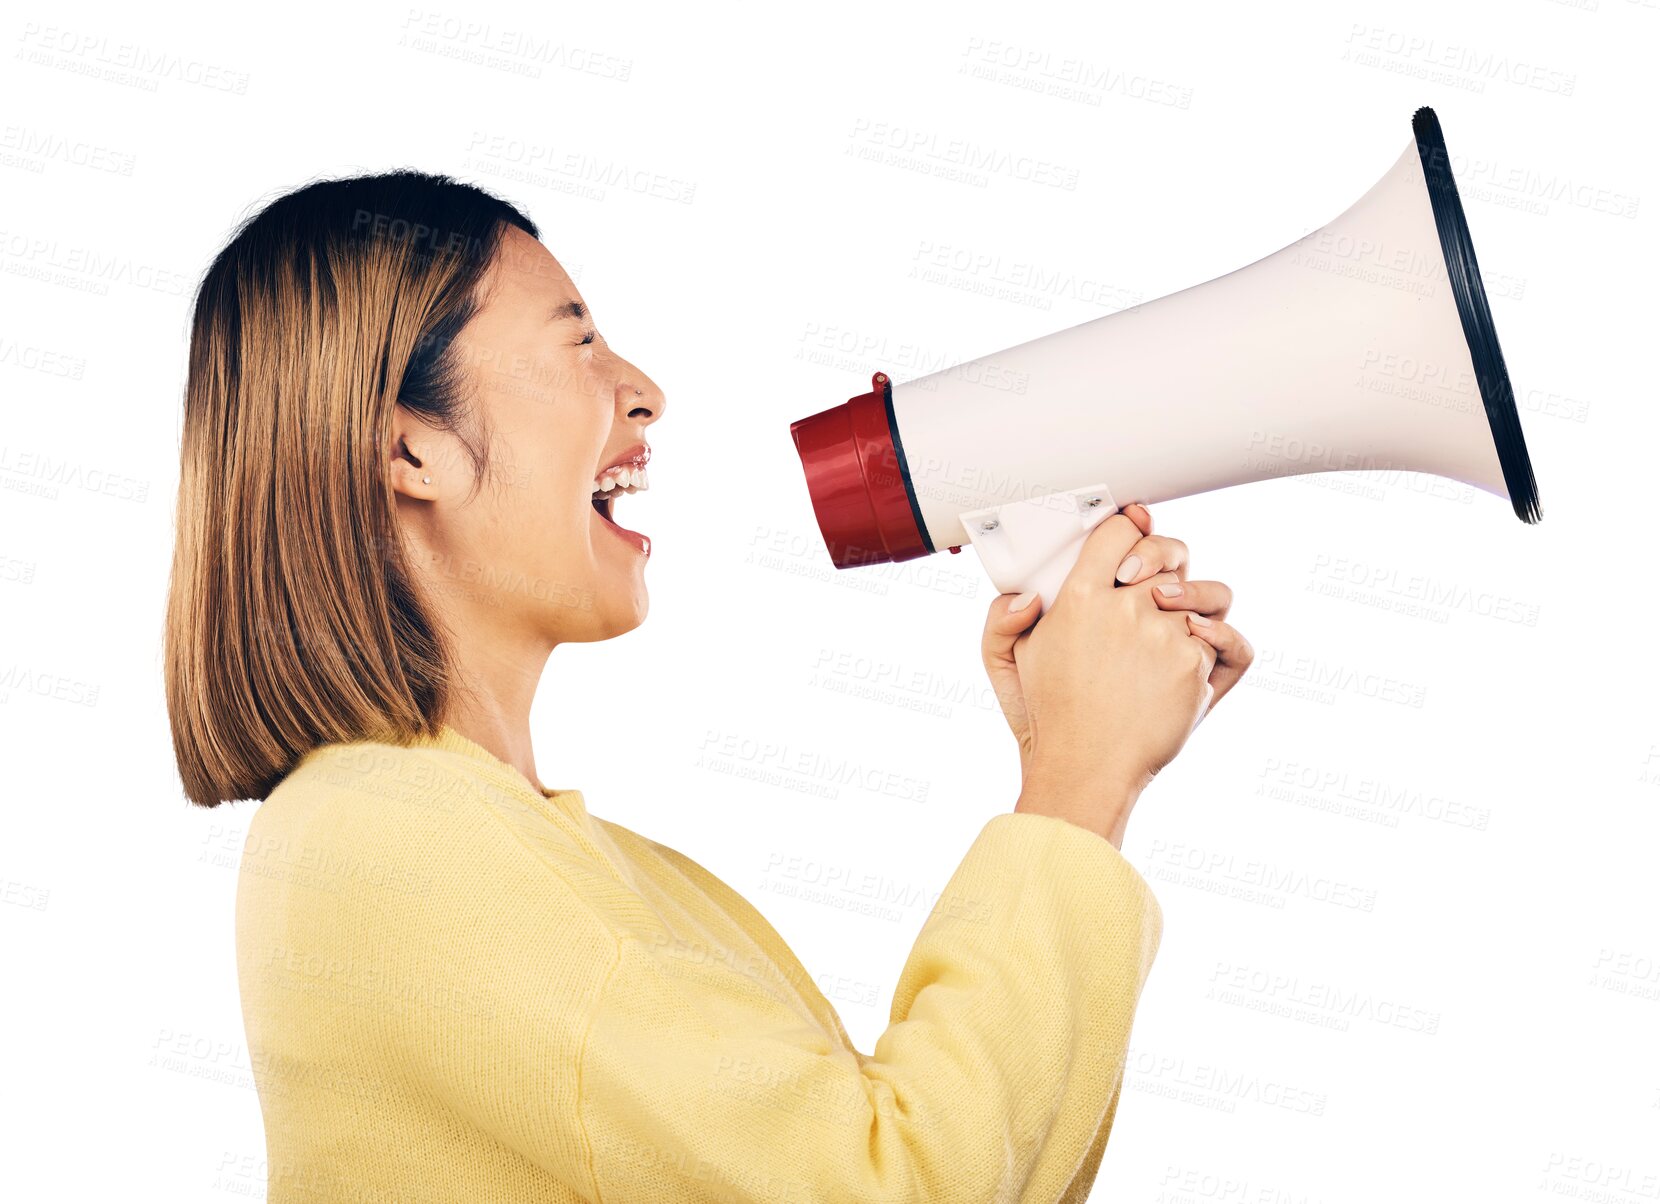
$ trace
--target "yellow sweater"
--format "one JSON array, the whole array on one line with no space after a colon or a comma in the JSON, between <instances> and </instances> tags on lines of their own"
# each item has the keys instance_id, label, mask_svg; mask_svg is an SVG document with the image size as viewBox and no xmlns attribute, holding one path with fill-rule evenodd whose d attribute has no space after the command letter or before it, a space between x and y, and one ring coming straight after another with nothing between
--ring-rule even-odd
<instances>
[{"instance_id":1,"label":"yellow sweater","mask_svg":"<svg viewBox=\"0 0 1660 1204\"><path fill-rule=\"evenodd\" d=\"M735 891L683 854L588 813L580 790L536 790L522 774L452 728L408 747L376 742L327 745L309 752L253 815L238 883L236 944L245 1024L266 1129L270 1204L310 1201L438 1202L665 1201L1083 1201L1094 1179L1116 1109L1133 1013L1162 933L1162 911L1144 879L1108 840L1057 818L1005 812L986 822L935 904L901 973L888 1026L869 1055L854 1049L833 1007L773 927Z\"/></svg>"}]
</instances>

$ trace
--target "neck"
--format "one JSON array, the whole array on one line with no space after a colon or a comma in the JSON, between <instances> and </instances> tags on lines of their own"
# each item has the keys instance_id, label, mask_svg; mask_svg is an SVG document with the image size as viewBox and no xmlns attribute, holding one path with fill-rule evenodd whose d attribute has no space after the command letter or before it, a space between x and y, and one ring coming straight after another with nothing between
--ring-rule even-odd
<instances>
[{"instance_id":1,"label":"neck","mask_svg":"<svg viewBox=\"0 0 1660 1204\"><path fill-rule=\"evenodd\" d=\"M452 645L458 668L458 680L443 721L521 773L539 791L544 788L537 775L530 733L529 715L536 687L552 647L546 644L504 645L504 633L489 630L482 622L453 624L451 631L477 633L471 637L459 636Z\"/></svg>"},{"instance_id":2,"label":"neck","mask_svg":"<svg viewBox=\"0 0 1660 1204\"><path fill-rule=\"evenodd\" d=\"M449 653L454 659L452 681L442 721L522 774L539 791L543 789L536 770L528 717L539 680L556 642L541 634L529 623L486 603L500 598L480 598L467 591L432 588L425 598L443 627ZM400 518L414 565L449 564L454 551L432 524L432 512L427 506L405 507L400 497Z\"/></svg>"}]
</instances>

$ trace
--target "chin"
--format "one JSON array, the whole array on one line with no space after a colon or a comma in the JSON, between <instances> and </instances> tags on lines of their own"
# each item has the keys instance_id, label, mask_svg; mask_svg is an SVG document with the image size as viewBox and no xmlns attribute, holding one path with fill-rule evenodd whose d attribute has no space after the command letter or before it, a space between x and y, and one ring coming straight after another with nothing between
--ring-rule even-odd
<instances>
[{"instance_id":1,"label":"chin","mask_svg":"<svg viewBox=\"0 0 1660 1204\"><path fill-rule=\"evenodd\" d=\"M649 599L643 582L637 578L631 583L614 583L608 588L595 589L592 595L594 604L590 610L577 612L574 616L568 611L552 616L558 642L595 642L614 638L628 633L641 625L648 615Z\"/></svg>"},{"instance_id":2,"label":"chin","mask_svg":"<svg viewBox=\"0 0 1660 1204\"><path fill-rule=\"evenodd\" d=\"M613 611L613 618L607 638L613 638L627 633L642 625L646 618L649 610L649 603L644 587L640 584L630 599L619 602Z\"/></svg>"}]
</instances>

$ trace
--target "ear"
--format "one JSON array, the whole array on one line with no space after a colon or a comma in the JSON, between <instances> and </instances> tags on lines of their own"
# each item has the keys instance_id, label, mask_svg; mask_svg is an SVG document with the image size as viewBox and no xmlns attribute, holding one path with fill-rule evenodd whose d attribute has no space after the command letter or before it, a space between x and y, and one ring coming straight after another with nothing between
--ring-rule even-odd
<instances>
[{"instance_id":1,"label":"ear","mask_svg":"<svg viewBox=\"0 0 1660 1204\"><path fill-rule=\"evenodd\" d=\"M417 500L435 501L444 493L447 485L438 469L442 456L441 449L445 434L430 426L402 405L395 405L390 445L388 449L390 478L394 493Z\"/></svg>"}]
</instances>

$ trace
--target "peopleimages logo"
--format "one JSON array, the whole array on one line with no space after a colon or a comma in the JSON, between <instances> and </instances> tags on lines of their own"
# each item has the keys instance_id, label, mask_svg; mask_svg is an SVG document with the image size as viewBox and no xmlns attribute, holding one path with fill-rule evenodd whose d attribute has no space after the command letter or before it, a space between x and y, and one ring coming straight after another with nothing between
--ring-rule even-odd
<instances>
[{"instance_id":1,"label":"peopleimages logo","mask_svg":"<svg viewBox=\"0 0 1660 1204\"><path fill-rule=\"evenodd\" d=\"M917 161L944 165L987 176L1002 176L1014 180L1072 191L1078 187L1078 169L969 139L944 137L933 131L859 117L855 121L849 135L854 143L882 149ZM902 158L896 164L906 166Z\"/></svg>"}]
</instances>

